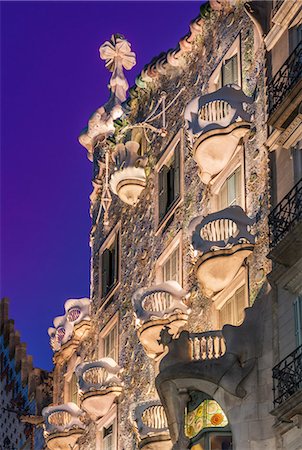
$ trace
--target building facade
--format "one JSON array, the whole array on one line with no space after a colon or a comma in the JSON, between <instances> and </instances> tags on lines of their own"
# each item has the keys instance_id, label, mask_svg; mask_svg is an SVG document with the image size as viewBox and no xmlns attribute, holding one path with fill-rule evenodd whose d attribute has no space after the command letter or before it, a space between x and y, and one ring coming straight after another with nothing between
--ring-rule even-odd
<instances>
[{"instance_id":1,"label":"building facade","mask_svg":"<svg viewBox=\"0 0 302 450\"><path fill-rule=\"evenodd\" d=\"M9 319L9 299L3 298L0 303L0 372L1 370L0 381L1 400L0 407L0 450L38 450L43 449L45 444L42 425L43 421L41 414L42 409L49 403L52 395L51 389L52 385L49 373L40 369L33 367L31 356L27 355L26 348L26 344L20 341L20 334L15 329L13 320Z\"/></svg>"},{"instance_id":2,"label":"building facade","mask_svg":"<svg viewBox=\"0 0 302 450\"><path fill-rule=\"evenodd\" d=\"M89 299L70 299L65 304L65 314L56 318L49 332L55 363L53 404L43 410L48 449L130 450L140 448L147 450L228 450L301 450L302 402L301 204L302 138L301 82L302 78L301 33L302 5L300 1L255 2L212 0L200 7L200 15L190 23L190 31L179 43L177 48L152 60L137 77L135 86L129 89L124 73L135 65L135 54L123 36L115 35L100 47L100 55L111 72L109 101L93 114L79 139L93 165L91 204L91 294Z\"/></svg>"}]
</instances>

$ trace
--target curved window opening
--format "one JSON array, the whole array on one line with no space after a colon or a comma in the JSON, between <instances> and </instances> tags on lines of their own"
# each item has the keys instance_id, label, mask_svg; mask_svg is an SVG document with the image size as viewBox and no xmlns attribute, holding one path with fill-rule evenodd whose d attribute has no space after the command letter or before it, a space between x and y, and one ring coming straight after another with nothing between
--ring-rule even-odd
<instances>
[{"instance_id":1,"label":"curved window opening","mask_svg":"<svg viewBox=\"0 0 302 450\"><path fill-rule=\"evenodd\" d=\"M227 417L221 407L215 400L203 393L198 391L190 392L191 399L187 406L185 422L185 430L186 436L191 440L190 449L193 450L232 450L232 435Z\"/></svg>"}]
</instances>

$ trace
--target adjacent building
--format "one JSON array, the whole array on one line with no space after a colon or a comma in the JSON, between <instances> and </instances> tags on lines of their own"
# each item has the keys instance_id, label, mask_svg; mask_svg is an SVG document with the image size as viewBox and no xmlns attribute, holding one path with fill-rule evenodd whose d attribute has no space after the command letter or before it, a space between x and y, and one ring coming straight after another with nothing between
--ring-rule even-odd
<instances>
[{"instance_id":1,"label":"adjacent building","mask_svg":"<svg viewBox=\"0 0 302 450\"><path fill-rule=\"evenodd\" d=\"M14 321L9 318L9 299L3 298L0 303L0 416L0 450L36 450L43 449L45 445L42 426L43 420L41 413L42 409L48 404L51 399L52 394L51 390L52 386L50 375L48 372L33 367L32 357L27 354L25 343L21 342L19 332L15 330Z\"/></svg>"},{"instance_id":2,"label":"adjacent building","mask_svg":"<svg viewBox=\"0 0 302 450\"><path fill-rule=\"evenodd\" d=\"M115 35L100 47L100 55L111 72L109 101L93 114L79 139L93 165L91 204L91 298L66 300L64 314L55 318L49 333L55 362L53 403L43 410L46 443L49 449L146 450L286 450L301 450L302 426L302 281L301 271L302 165L302 65L301 42L302 3L298 1L236 1L212 0L200 7L200 15L190 23L190 31L174 49L153 59L137 77L135 86L129 89L124 73L135 65L135 54L124 36Z\"/></svg>"}]
</instances>

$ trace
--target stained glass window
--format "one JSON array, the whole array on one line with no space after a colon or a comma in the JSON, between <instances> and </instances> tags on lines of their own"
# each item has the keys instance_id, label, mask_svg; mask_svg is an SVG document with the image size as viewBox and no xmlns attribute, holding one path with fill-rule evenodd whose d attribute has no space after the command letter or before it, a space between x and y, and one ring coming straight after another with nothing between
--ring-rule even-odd
<instances>
[{"instance_id":1,"label":"stained glass window","mask_svg":"<svg viewBox=\"0 0 302 450\"><path fill-rule=\"evenodd\" d=\"M192 438L198 435L203 429L208 428L224 427L228 425L228 421L226 416L221 408L218 403L214 400L204 400L198 407L191 411L187 412L186 419L186 433L187 437Z\"/></svg>"}]
</instances>

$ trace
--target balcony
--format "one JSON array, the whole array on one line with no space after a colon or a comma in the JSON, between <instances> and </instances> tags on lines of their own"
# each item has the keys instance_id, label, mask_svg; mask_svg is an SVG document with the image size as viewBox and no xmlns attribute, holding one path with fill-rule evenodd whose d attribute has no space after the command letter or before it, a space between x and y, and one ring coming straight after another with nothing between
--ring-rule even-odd
<instances>
[{"instance_id":1,"label":"balcony","mask_svg":"<svg viewBox=\"0 0 302 450\"><path fill-rule=\"evenodd\" d=\"M295 49L269 83L267 90L267 94L269 103L268 110L268 124L280 130L285 130L289 125L299 114L298 108L302 100L302 42L300 42ZM301 119L299 119L299 124L297 124L296 129L301 123ZM289 4L293 2L285 2Z\"/></svg>"},{"instance_id":2,"label":"balcony","mask_svg":"<svg viewBox=\"0 0 302 450\"><path fill-rule=\"evenodd\" d=\"M193 144L193 156L199 168L199 174L202 181L207 184L224 169L231 159L240 141L249 131L251 123L251 115L247 110L247 104L252 103L252 99L244 94L242 90L238 87L225 86L217 91L194 99L187 105L185 112L185 118L189 132L191 136Z\"/></svg>"},{"instance_id":3,"label":"balcony","mask_svg":"<svg viewBox=\"0 0 302 450\"><path fill-rule=\"evenodd\" d=\"M111 177L110 182L111 190L125 203L129 205L135 205L138 201L140 196L146 185L146 180L145 167L147 163L147 157L138 155L139 143L133 141L129 141L124 144L118 144L115 149L112 155L116 170Z\"/></svg>"},{"instance_id":4,"label":"balcony","mask_svg":"<svg viewBox=\"0 0 302 450\"><path fill-rule=\"evenodd\" d=\"M120 377L121 369L115 361L111 358L103 358L97 361L85 362L77 366L75 371L78 381L80 392L81 407L88 413L93 420L97 420L107 414L122 392L122 383Z\"/></svg>"},{"instance_id":5,"label":"balcony","mask_svg":"<svg viewBox=\"0 0 302 450\"><path fill-rule=\"evenodd\" d=\"M273 387L274 409L271 413L278 418L280 422L295 424L295 418L302 414L302 346L300 346L273 368Z\"/></svg>"},{"instance_id":6,"label":"balcony","mask_svg":"<svg viewBox=\"0 0 302 450\"><path fill-rule=\"evenodd\" d=\"M45 422L44 429L44 436L49 450L71 450L84 432L84 424L82 420L83 411L75 404L70 402L66 404L55 406L51 406L43 409L42 413Z\"/></svg>"},{"instance_id":7,"label":"balcony","mask_svg":"<svg viewBox=\"0 0 302 450\"><path fill-rule=\"evenodd\" d=\"M147 355L151 358L157 359L161 356L164 350L162 345L159 342L160 334L164 327L168 326L173 335L177 335L180 330L187 322L190 310L183 300L187 297L186 293L176 281L169 281L164 283L146 288L141 288L136 291L132 299L133 306L136 319L136 326L139 339Z\"/></svg>"},{"instance_id":8,"label":"balcony","mask_svg":"<svg viewBox=\"0 0 302 450\"><path fill-rule=\"evenodd\" d=\"M201 286L205 294L209 297L227 287L237 274L245 259L252 253L255 243L255 237L251 234L250 230L255 221L247 216L241 207L237 206L232 206L220 211L209 215L204 218L201 216L193 219L189 227L192 232L192 244L196 258L196 275Z\"/></svg>"},{"instance_id":9,"label":"balcony","mask_svg":"<svg viewBox=\"0 0 302 450\"><path fill-rule=\"evenodd\" d=\"M279 263L288 266L292 266L298 259L302 257L301 245L302 241L302 178L271 212L269 216L270 244L270 250L269 257Z\"/></svg>"},{"instance_id":10,"label":"balcony","mask_svg":"<svg viewBox=\"0 0 302 450\"><path fill-rule=\"evenodd\" d=\"M171 450L172 448L166 415L163 407L159 401L150 401L148 402L144 402L138 405L135 409L134 415L138 437L140 442L139 447L140 449L153 450Z\"/></svg>"},{"instance_id":11,"label":"balcony","mask_svg":"<svg viewBox=\"0 0 302 450\"><path fill-rule=\"evenodd\" d=\"M65 310L65 315L56 317L53 322L55 326L48 329L48 333L50 337L50 343L52 348L55 353L55 359L68 359L80 342L87 334L90 327L90 300L86 297L81 299L71 299L66 301L64 306Z\"/></svg>"}]
</instances>

